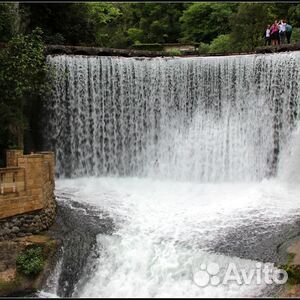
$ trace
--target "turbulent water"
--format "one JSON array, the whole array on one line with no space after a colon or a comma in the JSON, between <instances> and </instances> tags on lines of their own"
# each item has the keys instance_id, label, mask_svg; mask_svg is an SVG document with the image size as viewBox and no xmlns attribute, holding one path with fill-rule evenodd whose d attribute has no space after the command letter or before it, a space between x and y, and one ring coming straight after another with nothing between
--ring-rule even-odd
<instances>
[{"instance_id":1,"label":"turbulent water","mask_svg":"<svg viewBox=\"0 0 300 300\"><path fill-rule=\"evenodd\" d=\"M237 56L227 57L166 59L162 58L146 59L99 57L49 56L48 63L58 71L52 80L53 90L46 108L46 148L56 150L57 175L76 177L86 175L107 176L155 176L155 177L206 182L227 181L248 181L259 180L276 172L277 155L289 136L299 114L300 80L300 53L293 52L285 54Z\"/></svg>"},{"instance_id":2,"label":"turbulent water","mask_svg":"<svg viewBox=\"0 0 300 300\"><path fill-rule=\"evenodd\" d=\"M85 272L74 288L73 297L184 297L257 296L266 295L276 284L257 283L259 270L266 268L276 270L273 264L278 245L288 237L286 225L299 227L300 209L300 127L297 123L300 111L300 52L279 54L204 58L147 59L71 56L48 56L48 62L56 72L51 77L53 88L45 109L45 148L54 150L56 155L57 195L61 202L75 201L92 206L111 217L115 226L113 234L98 234L97 239L97 256L86 268ZM225 284L219 282L232 261L240 272L256 272L248 284L232 282ZM208 263L218 264L219 272L212 270ZM57 293L57 287L47 293Z\"/></svg>"}]
</instances>

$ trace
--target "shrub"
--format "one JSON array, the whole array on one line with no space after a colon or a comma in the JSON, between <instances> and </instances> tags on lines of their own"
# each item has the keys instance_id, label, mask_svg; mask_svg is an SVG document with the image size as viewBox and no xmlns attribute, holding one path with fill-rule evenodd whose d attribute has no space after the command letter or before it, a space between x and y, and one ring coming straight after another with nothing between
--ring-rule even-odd
<instances>
[{"instance_id":1,"label":"shrub","mask_svg":"<svg viewBox=\"0 0 300 300\"><path fill-rule=\"evenodd\" d=\"M18 270L28 276L32 276L36 275L43 270L44 265L44 261L43 250L41 246L34 245L28 247L23 251L18 256L16 261Z\"/></svg>"},{"instance_id":2,"label":"shrub","mask_svg":"<svg viewBox=\"0 0 300 300\"><path fill-rule=\"evenodd\" d=\"M209 53L210 49L210 45L206 43L202 43L204 42L200 43L199 48L199 50L198 50L200 54L204 54Z\"/></svg>"},{"instance_id":3,"label":"shrub","mask_svg":"<svg viewBox=\"0 0 300 300\"><path fill-rule=\"evenodd\" d=\"M209 53L226 53L232 51L231 40L231 38L229 34L225 34L227 35L220 35L211 42L209 49Z\"/></svg>"},{"instance_id":4,"label":"shrub","mask_svg":"<svg viewBox=\"0 0 300 300\"><path fill-rule=\"evenodd\" d=\"M135 28L129 28L127 31L128 36L133 43L136 44L137 42L141 42L143 39L144 33L141 29Z\"/></svg>"},{"instance_id":5,"label":"shrub","mask_svg":"<svg viewBox=\"0 0 300 300\"><path fill-rule=\"evenodd\" d=\"M171 50L167 50L166 52L171 55L174 56L178 56L182 55L182 52L178 49L169 49Z\"/></svg>"}]
</instances>

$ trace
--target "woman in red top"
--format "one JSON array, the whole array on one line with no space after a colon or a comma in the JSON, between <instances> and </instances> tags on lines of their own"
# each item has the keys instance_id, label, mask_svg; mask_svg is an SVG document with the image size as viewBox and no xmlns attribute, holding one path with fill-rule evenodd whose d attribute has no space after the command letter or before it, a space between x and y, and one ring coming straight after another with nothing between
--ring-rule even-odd
<instances>
[{"instance_id":1,"label":"woman in red top","mask_svg":"<svg viewBox=\"0 0 300 300\"><path fill-rule=\"evenodd\" d=\"M271 41L272 45L278 45L279 43L279 26L277 20L272 25L270 29L270 33Z\"/></svg>"}]
</instances>

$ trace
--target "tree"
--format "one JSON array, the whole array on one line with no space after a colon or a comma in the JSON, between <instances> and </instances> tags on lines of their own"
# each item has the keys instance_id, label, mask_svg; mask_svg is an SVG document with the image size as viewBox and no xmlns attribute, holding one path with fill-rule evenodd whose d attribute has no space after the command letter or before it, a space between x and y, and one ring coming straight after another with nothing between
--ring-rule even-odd
<instances>
[{"instance_id":1,"label":"tree","mask_svg":"<svg viewBox=\"0 0 300 300\"><path fill-rule=\"evenodd\" d=\"M98 3L100 2L95 3L91 2L86 4L88 8L88 16L87 16L92 27L94 32L94 36L95 44L99 46L105 46L108 42L110 36L106 30L108 24L117 19L122 15L121 11L112 3Z\"/></svg>"},{"instance_id":2,"label":"tree","mask_svg":"<svg viewBox=\"0 0 300 300\"><path fill-rule=\"evenodd\" d=\"M19 7L17 3L3 3L1 4L0 5L0 36L1 42L7 42L11 37L19 32L20 24L20 22Z\"/></svg>"},{"instance_id":3,"label":"tree","mask_svg":"<svg viewBox=\"0 0 300 300\"><path fill-rule=\"evenodd\" d=\"M74 45L103 45L106 41L102 38L106 36L106 32L102 30L106 25L114 19L120 16L120 10L112 3L41 3L37 5L25 3L21 6L29 11L29 18L28 31L31 31L34 27L41 27L45 35L45 43L62 43Z\"/></svg>"},{"instance_id":4,"label":"tree","mask_svg":"<svg viewBox=\"0 0 300 300\"><path fill-rule=\"evenodd\" d=\"M276 3L272 4L268 4L268 13L272 21L277 20L283 19L287 19L290 23L291 22L295 27L297 22L295 17L299 16L299 10L297 13L297 8L299 9L300 5L299 4L287 3ZM293 13L298 14L297 16L294 16Z\"/></svg>"},{"instance_id":5,"label":"tree","mask_svg":"<svg viewBox=\"0 0 300 300\"><path fill-rule=\"evenodd\" d=\"M253 49L261 44L262 38L266 25L271 23L272 18L269 13L269 4L253 3L241 3L238 8L238 11L232 16L231 21L231 26L232 30L231 34L233 45L235 51L248 51L255 50Z\"/></svg>"},{"instance_id":6,"label":"tree","mask_svg":"<svg viewBox=\"0 0 300 300\"><path fill-rule=\"evenodd\" d=\"M59 37L59 41L63 41L64 43L73 45L90 44L94 42L94 34L92 25L89 21L89 15L88 6L84 3L42 3L36 4L32 3L22 3L21 5L23 9L28 11L29 18L27 29L27 33L31 32L34 28L39 27L43 30L46 43L52 42L56 43L56 38Z\"/></svg>"},{"instance_id":7,"label":"tree","mask_svg":"<svg viewBox=\"0 0 300 300\"><path fill-rule=\"evenodd\" d=\"M136 28L129 28L127 32L129 38L131 42L135 44L136 43L140 43L143 39L144 34L143 30Z\"/></svg>"},{"instance_id":8,"label":"tree","mask_svg":"<svg viewBox=\"0 0 300 300\"><path fill-rule=\"evenodd\" d=\"M294 5L290 5L290 6L288 10L287 22L291 24L293 27L297 27L300 28L300 4Z\"/></svg>"},{"instance_id":9,"label":"tree","mask_svg":"<svg viewBox=\"0 0 300 300\"><path fill-rule=\"evenodd\" d=\"M236 10L239 4L233 3L194 3L189 6L184 12L180 20L182 24L182 36L181 41L190 42L201 42L208 43L221 34L226 34L230 32L229 20L232 15Z\"/></svg>"},{"instance_id":10,"label":"tree","mask_svg":"<svg viewBox=\"0 0 300 300\"><path fill-rule=\"evenodd\" d=\"M140 42L147 43L172 43L177 42L180 35L180 22L179 20L185 8L185 4L181 3L132 3L127 11L130 16L130 28L135 28L140 30L144 33L143 38Z\"/></svg>"},{"instance_id":11,"label":"tree","mask_svg":"<svg viewBox=\"0 0 300 300\"><path fill-rule=\"evenodd\" d=\"M7 47L0 51L0 62L1 66L0 73L0 88L1 92L0 105L0 148L2 150L8 147L14 147L23 148L23 139L24 131L29 125L29 118L32 113L34 101L37 98L46 90L47 86L45 75L47 70L44 53L44 44L42 38L42 31L36 28L31 34L25 35L20 34L14 37L8 42Z\"/></svg>"}]
</instances>

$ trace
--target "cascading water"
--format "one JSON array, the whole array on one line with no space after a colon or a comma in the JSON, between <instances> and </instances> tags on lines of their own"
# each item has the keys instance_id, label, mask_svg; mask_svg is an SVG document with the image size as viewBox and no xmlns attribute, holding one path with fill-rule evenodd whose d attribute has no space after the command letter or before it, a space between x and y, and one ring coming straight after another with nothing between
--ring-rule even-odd
<instances>
[{"instance_id":1,"label":"cascading water","mask_svg":"<svg viewBox=\"0 0 300 300\"><path fill-rule=\"evenodd\" d=\"M255 268L258 262L274 262L277 243L282 243L286 224L295 224L300 218L299 185L287 186L284 182L297 175L299 144L295 130L300 111L300 52L281 54L199 58L165 58L143 59L107 57L61 56L48 56L48 62L55 72L51 75L52 91L45 107L45 148L54 150L56 155L57 192L72 194L72 201L91 204L110 215L115 224L115 233L98 235L99 256L94 263L91 274L80 279L74 290L73 296L130 297L134 296L161 297L255 296L264 294L266 284L257 284L257 276L248 284L209 284L200 287L195 277L201 270L203 263L216 262L223 274L229 262L234 262L240 269L249 270ZM200 273L200 281L207 277ZM277 167L280 174L277 178Z\"/></svg>"},{"instance_id":2,"label":"cascading water","mask_svg":"<svg viewBox=\"0 0 300 300\"><path fill-rule=\"evenodd\" d=\"M261 56L242 56L203 58L166 59L160 58L139 60L131 58L48 56L48 62L59 72L53 81L53 92L47 104L46 149L52 148L56 151L57 174L75 177L86 175L149 176L206 182L259 180L273 173L276 166L277 153L285 143L295 124L295 119L299 113L299 100L300 95L299 80L300 55L296 53Z\"/></svg>"}]
</instances>

